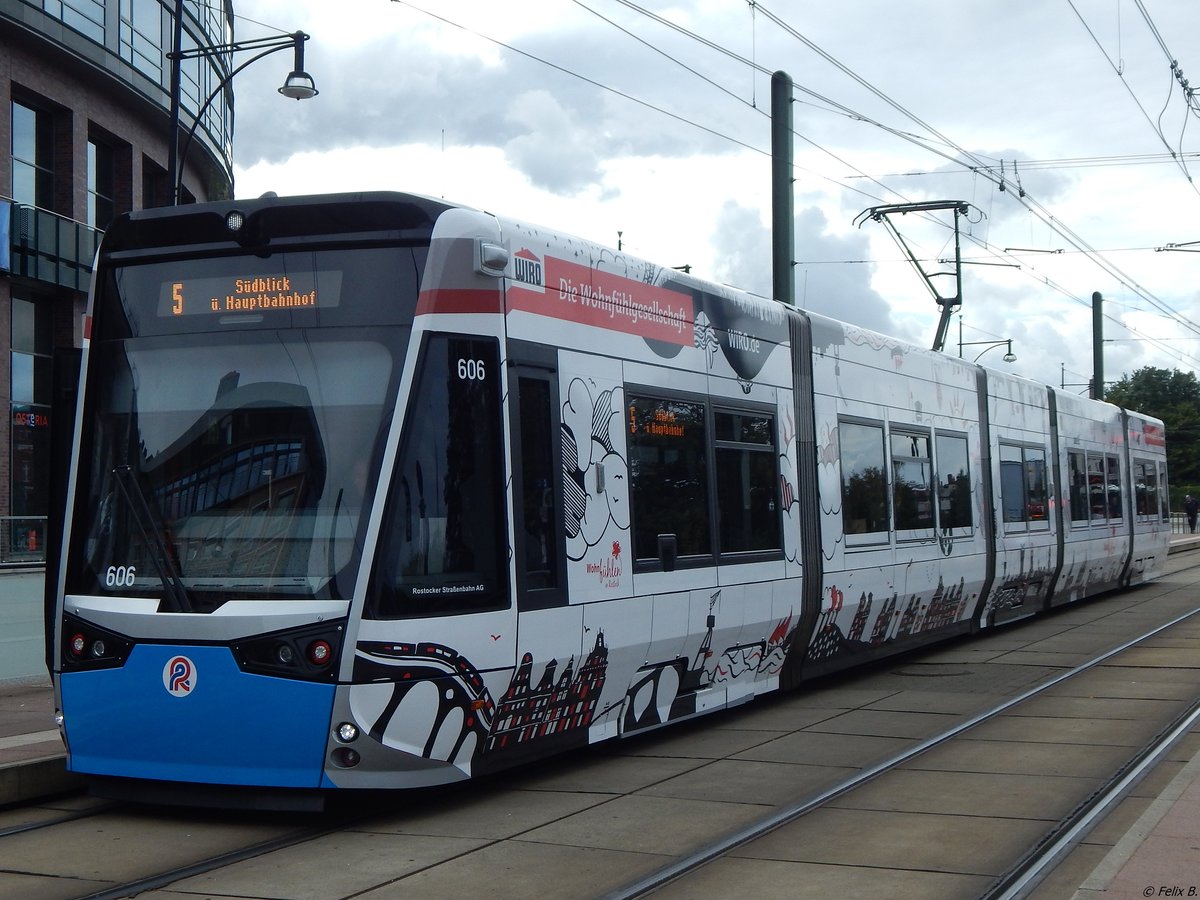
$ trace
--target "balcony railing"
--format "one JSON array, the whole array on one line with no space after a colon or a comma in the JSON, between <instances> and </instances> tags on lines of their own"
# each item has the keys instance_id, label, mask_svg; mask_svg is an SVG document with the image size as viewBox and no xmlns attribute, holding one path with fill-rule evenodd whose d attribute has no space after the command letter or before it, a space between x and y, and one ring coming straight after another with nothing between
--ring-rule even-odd
<instances>
[{"instance_id":1,"label":"balcony railing","mask_svg":"<svg viewBox=\"0 0 1200 900\"><path fill-rule=\"evenodd\" d=\"M88 290L95 253L102 234L99 230L40 208L0 199L0 229L7 230L7 235L0 235L0 271L85 292Z\"/></svg>"}]
</instances>

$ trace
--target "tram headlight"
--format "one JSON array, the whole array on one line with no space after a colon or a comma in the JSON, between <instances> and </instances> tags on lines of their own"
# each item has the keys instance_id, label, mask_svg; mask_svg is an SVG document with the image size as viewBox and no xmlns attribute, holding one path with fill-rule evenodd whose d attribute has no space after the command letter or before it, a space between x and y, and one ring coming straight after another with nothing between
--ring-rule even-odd
<instances>
[{"instance_id":1,"label":"tram headlight","mask_svg":"<svg viewBox=\"0 0 1200 900\"><path fill-rule=\"evenodd\" d=\"M316 666L322 667L326 665L332 660L333 652L332 647L327 641L318 639L310 643L307 649L308 658L311 663Z\"/></svg>"},{"instance_id":2,"label":"tram headlight","mask_svg":"<svg viewBox=\"0 0 1200 900\"><path fill-rule=\"evenodd\" d=\"M351 768L358 765L361 760L360 754L355 750L348 747L339 747L332 752L331 757L335 765L342 768Z\"/></svg>"},{"instance_id":3,"label":"tram headlight","mask_svg":"<svg viewBox=\"0 0 1200 900\"><path fill-rule=\"evenodd\" d=\"M79 619L68 613L63 616L63 641L61 652L63 666L72 671L83 669L116 668L123 665L133 647L133 642L124 636Z\"/></svg>"},{"instance_id":4,"label":"tram headlight","mask_svg":"<svg viewBox=\"0 0 1200 900\"><path fill-rule=\"evenodd\" d=\"M325 681L336 680L345 627L345 620L319 622L240 640L233 643L231 648L241 670L249 673L288 678Z\"/></svg>"},{"instance_id":5,"label":"tram headlight","mask_svg":"<svg viewBox=\"0 0 1200 900\"><path fill-rule=\"evenodd\" d=\"M350 743L356 740L359 734L359 729L353 723L343 722L337 726L336 733L337 739L343 743Z\"/></svg>"}]
</instances>

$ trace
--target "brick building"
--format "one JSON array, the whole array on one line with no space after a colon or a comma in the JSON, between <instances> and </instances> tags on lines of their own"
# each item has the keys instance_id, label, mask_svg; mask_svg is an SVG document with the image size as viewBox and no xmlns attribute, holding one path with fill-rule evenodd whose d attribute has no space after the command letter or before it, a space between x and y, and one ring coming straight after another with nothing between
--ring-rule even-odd
<instances>
[{"instance_id":1,"label":"brick building","mask_svg":"<svg viewBox=\"0 0 1200 900\"><path fill-rule=\"evenodd\" d=\"M94 253L105 226L123 211L169 204L168 163L171 65L167 58L179 12L184 49L228 43L233 39L232 0L0 0L0 148L0 227L0 533L0 565L42 559L51 476L49 431L57 419L74 411L54 408L55 353L64 367L62 350L81 346L83 316ZM231 195L233 97L227 88L206 107L182 166L182 200L219 198ZM181 123L185 131L231 70L228 57L204 56L183 61L180 81Z\"/></svg>"}]
</instances>

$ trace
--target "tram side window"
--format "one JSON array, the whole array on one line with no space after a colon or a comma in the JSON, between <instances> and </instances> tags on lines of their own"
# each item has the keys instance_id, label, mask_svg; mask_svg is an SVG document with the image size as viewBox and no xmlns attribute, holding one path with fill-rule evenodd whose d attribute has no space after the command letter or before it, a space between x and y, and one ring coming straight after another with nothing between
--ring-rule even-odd
<instances>
[{"instance_id":1,"label":"tram side window","mask_svg":"<svg viewBox=\"0 0 1200 900\"><path fill-rule=\"evenodd\" d=\"M505 487L500 418L500 366L496 340L433 334L421 354L389 496L368 599L368 615L377 618L405 618L466 613L507 607L507 540L504 510Z\"/></svg>"},{"instance_id":2,"label":"tram side window","mask_svg":"<svg viewBox=\"0 0 1200 900\"><path fill-rule=\"evenodd\" d=\"M1107 479L1106 483L1108 504L1108 519L1112 520L1123 518L1123 500L1120 476L1119 458L1114 455L1106 455L1106 461Z\"/></svg>"},{"instance_id":3,"label":"tram side window","mask_svg":"<svg viewBox=\"0 0 1200 900\"><path fill-rule=\"evenodd\" d=\"M844 532L848 535L859 535L885 533L889 530L889 520L884 433L883 426L849 421L840 421L838 428L839 451L841 467L841 485Z\"/></svg>"},{"instance_id":4,"label":"tram side window","mask_svg":"<svg viewBox=\"0 0 1200 900\"><path fill-rule=\"evenodd\" d=\"M721 553L772 550L781 548L780 516L778 494L777 458L774 441L774 420L772 416L746 412L716 411L714 415L717 504Z\"/></svg>"},{"instance_id":5,"label":"tram side window","mask_svg":"<svg viewBox=\"0 0 1200 900\"><path fill-rule=\"evenodd\" d=\"M560 520L556 512L553 442L557 435L554 423L554 412L550 381L543 377L521 376L517 378L519 408L521 520L524 555L525 590L543 591L559 586L559 564Z\"/></svg>"},{"instance_id":6,"label":"tram side window","mask_svg":"<svg viewBox=\"0 0 1200 900\"><path fill-rule=\"evenodd\" d=\"M1167 482L1167 471L1165 462L1158 462L1158 477L1159 507L1161 520L1166 523L1170 518L1168 483Z\"/></svg>"},{"instance_id":7,"label":"tram side window","mask_svg":"<svg viewBox=\"0 0 1200 900\"><path fill-rule=\"evenodd\" d=\"M938 434L935 440L938 482L939 525L943 531L957 528L969 528L973 525L968 447L967 438L960 436Z\"/></svg>"},{"instance_id":8,"label":"tram side window","mask_svg":"<svg viewBox=\"0 0 1200 900\"><path fill-rule=\"evenodd\" d=\"M659 558L659 535L675 535L678 558L711 556L707 443L704 403L630 395L628 404L629 462L634 548L636 560L650 560Z\"/></svg>"},{"instance_id":9,"label":"tram side window","mask_svg":"<svg viewBox=\"0 0 1200 900\"><path fill-rule=\"evenodd\" d=\"M893 485L892 496L896 531L928 530L934 527L933 487L930 482L933 473L930 437L926 434L905 433L893 430L890 437Z\"/></svg>"},{"instance_id":10,"label":"tram side window","mask_svg":"<svg viewBox=\"0 0 1200 900\"><path fill-rule=\"evenodd\" d=\"M1135 459L1133 465L1133 478L1135 494L1135 509L1139 521L1153 521L1158 519L1159 513L1158 507L1157 464L1153 461L1142 459Z\"/></svg>"},{"instance_id":11,"label":"tram side window","mask_svg":"<svg viewBox=\"0 0 1200 900\"><path fill-rule=\"evenodd\" d=\"M1048 528L1048 490L1045 453L1045 449L1004 443L1000 443L1000 484L1003 521L1007 525L1024 525L1030 529Z\"/></svg>"},{"instance_id":12,"label":"tram side window","mask_svg":"<svg viewBox=\"0 0 1200 900\"><path fill-rule=\"evenodd\" d=\"M1069 487L1069 498L1071 518L1072 522L1087 522L1089 518L1089 502L1088 477L1085 452L1080 451L1068 451Z\"/></svg>"}]
</instances>

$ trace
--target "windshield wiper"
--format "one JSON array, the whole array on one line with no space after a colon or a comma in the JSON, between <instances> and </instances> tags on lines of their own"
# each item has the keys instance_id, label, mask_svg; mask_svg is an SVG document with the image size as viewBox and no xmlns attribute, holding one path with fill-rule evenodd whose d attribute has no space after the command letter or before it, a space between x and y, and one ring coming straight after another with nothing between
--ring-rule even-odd
<instances>
[{"instance_id":1,"label":"windshield wiper","mask_svg":"<svg viewBox=\"0 0 1200 900\"><path fill-rule=\"evenodd\" d=\"M136 523L165 590L165 595L162 602L163 612L192 612L193 608L188 593L172 560L168 549L162 538L161 530L156 526L154 515L131 467L127 465L115 466L112 471Z\"/></svg>"}]
</instances>

